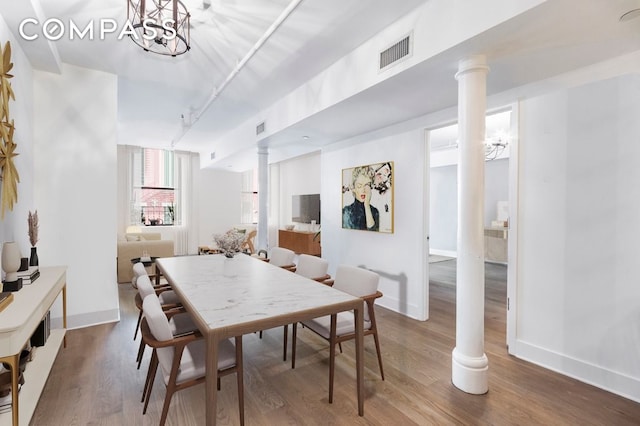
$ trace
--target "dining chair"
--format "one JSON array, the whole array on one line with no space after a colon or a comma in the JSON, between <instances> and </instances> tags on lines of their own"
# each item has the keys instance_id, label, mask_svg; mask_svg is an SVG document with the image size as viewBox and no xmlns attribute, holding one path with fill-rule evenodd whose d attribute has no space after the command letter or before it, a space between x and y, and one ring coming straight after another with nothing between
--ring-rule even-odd
<instances>
[{"instance_id":1,"label":"dining chair","mask_svg":"<svg viewBox=\"0 0 640 426\"><path fill-rule=\"evenodd\" d=\"M197 329L196 325L189 314L183 309L177 296L172 290L154 288L148 276L144 275L138 278L138 293L135 301L142 300L149 295L154 295L158 300L169 319L170 326L174 335L180 335ZM141 340L136 360L137 362L137 368L139 369L143 358L145 347L144 339ZM140 310L139 320L140 322L143 314L142 303L140 303Z\"/></svg>"},{"instance_id":2,"label":"dining chair","mask_svg":"<svg viewBox=\"0 0 640 426\"><path fill-rule=\"evenodd\" d=\"M268 262L274 265L285 269L292 270L296 267L294 260L295 256L295 252L289 249L281 247L273 247L270 252Z\"/></svg>"},{"instance_id":3,"label":"dining chair","mask_svg":"<svg viewBox=\"0 0 640 426\"><path fill-rule=\"evenodd\" d=\"M133 268L132 285L135 288L137 288L137 281L138 277L145 275L150 276L148 277L156 279L156 274L149 274L148 271L142 262L137 262L133 264ZM164 285L167 286L166 282Z\"/></svg>"},{"instance_id":4,"label":"dining chair","mask_svg":"<svg viewBox=\"0 0 640 426\"><path fill-rule=\"evenodd\" d=\"M241 246L241 251L247 253L251 255L255 254L255 249L254 240L257 234L257 230L251 230L246 236L246 237Z\"/></svg>"},{"instance_id":5,"label":"dining chair","mask_svg":"<svg viewBox=\"0 0 640 426\"><path fill-rule=\"evenodd\" d=\"M144 298L143 305L144 316L141 326L141 332L146 344L154 349L143 392L144 407L142 414L146 413L156 373L159 365L166 388L166 393L159 425L164 426L173 394L178 391L205 382L206 378L206 342L201 333L198 331L177 337L173 335L166 316L157 298L153 294ZM229 339L221 340L218 345L218 377L236 373L237 379L240 425L244 424L243 370L242 355L242 336L237 336L234 343ZM218 380L218 390L221 384Z\"/></svg>"},{"instance_id":6,"label":"dining chair","mask_svg":"<svg viewBox=\"0 0 640 426\"><path fill-rule=\"evenodd\" d=\"M379 282L379 275L374 272L361 268L341 264L337 269L333 284L333 288L363 299L367 306L364 312L364 336L372 335L375 343L381 377L384 381L383 367L375 317L374 304L376 299L383 295L377 290ZM333 387L335 364L335 345L355 338L354 312L342 312L336 315L325 316L302 322L304 326L329 342L330 348L330 368L329 401L331 404L333 397ZM297 323L294 322L292 336L292 368L295 368L297 329Z\"/></svg>"},{"instance_id":7,"label":"dining chair","mask_svg":"<svg viewBox=\"0 0 640 426\"><path fill-rule=\"evenodd\" d=\"M176 293L171 288L169 285L163 285L155 286L151 283L149 275L145 273L136 277L136 287L138 291L134 298L135 304L139 311L139 314L136 327L134 334L134 340L136 339L142 317L142 302L145 296L150 293L155 292L158 296L162 305L165 306L165 309L169 309L180 305L180 301ZM141 281L145 281L142 284L144 288L141 293L139 286ZM149 286L144 285L148 282Z\"/></svg>"},{"instance_id":8,"label":"dining chair","mask_svg":"<svg viewBox=\"0 0 640 426\"><path fill-rule=\"evenodd\" d=\"M328 261L319 257L306 254L300 254L296 266L292 270L297 274L319 282L323 282L330 279L332 277L327 273L328 267ZM288 331L288 325L284 325L283 348L283 361L287 361Z\"/></svg>"}]
</instances>

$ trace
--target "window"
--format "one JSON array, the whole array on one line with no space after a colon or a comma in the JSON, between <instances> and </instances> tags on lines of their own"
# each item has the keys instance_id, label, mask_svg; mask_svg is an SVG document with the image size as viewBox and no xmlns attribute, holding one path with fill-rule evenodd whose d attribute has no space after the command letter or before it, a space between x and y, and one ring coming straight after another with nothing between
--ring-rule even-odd
<instances>
[{"instance_id":1,"label":"window","mask_svg":"<svg viewBox=\"0 0 640 426\"><path fill-rule=\"evenodd\" d=\"M132 173L132 184L131 223L149 226L172 225L177 224L176 211L176 189L174 183L174 165L175 161L173 151L143 148L132 153L131 161Z\"/></svg>"}]
</instances>

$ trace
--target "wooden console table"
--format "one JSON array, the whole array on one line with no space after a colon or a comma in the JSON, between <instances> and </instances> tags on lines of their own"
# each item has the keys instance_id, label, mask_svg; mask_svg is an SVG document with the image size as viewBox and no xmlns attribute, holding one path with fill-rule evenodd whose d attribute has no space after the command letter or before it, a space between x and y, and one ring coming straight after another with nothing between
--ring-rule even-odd
<instances>
[{"instance_id":1,"label":"wooden console table","mask_svg":"<svg viewBox=\"0 0 640 426\"><path fill-rule=\"evenodd\" d=\"M66 316L66 267L40 267L40 277L30 285L24 285L20 291L14 293L14 300L0 314L0 362L10 364L12 371L12 411L0 414L0 425L28 425L35 409L47 379L65 335L67 325ZM20 353L57 298L62 292L63 324L63 329L52 329L45 345L37 348L34 359L27 364L24 374L25 382L18 393L18 373Z\"/></svg>"},{"instance_id":2,"label":"wooden console table","mask_svg":"<svg viewBox=\"0 0 640 426\"><path fill-rule=\"evenodd\" d=\"M279 241L278 245L281 247L288 248L298 254L306 254L320 256L321 254L321 249L319 237L314 239L317 233L318 232L311 232L288 230L279 230Z\"/></svg>"}]
</instances>

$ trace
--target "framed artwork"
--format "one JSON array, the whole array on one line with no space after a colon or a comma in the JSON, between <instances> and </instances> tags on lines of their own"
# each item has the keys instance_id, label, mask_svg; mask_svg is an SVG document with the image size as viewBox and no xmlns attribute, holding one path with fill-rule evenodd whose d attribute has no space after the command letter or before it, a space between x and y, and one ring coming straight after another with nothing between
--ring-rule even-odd
<instances>
[{"instance_id":1,"label":"framed artwork","mask_svg":"<svg viewBox=\"0 0 640 426\"><path fill-rule=\"evenodd\" d=\"M364 230L387 233L393 233L394 214L393 195L393 181L394 167L393 162L383 162L367 165L359 166L342 170L342 228L349 229Z\"/></svg>"}]
</instances>

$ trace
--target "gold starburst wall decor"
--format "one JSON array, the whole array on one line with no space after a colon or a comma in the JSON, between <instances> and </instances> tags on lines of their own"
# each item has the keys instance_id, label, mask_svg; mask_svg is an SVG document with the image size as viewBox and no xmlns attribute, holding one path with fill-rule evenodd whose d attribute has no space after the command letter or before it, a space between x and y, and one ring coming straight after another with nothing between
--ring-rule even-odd
<instances>
[{"instance_id":1,"label":"gold starburst wall decor","mask_svg":"<svg viewBox=\"0 0 640 426\"><path fill-rule=\"evenodd\" d=\"M13 67L11 60L11 45L7 40L3 50L0 46L0 53L2 58L0 72L0 136L1 140L0 147L0 169L2 181L1 189L0 210L0 217L3 218L6 210L13 210L13 206L17 201L17 185L19 181L19 175L14 163L13 158L19 154L16 151L16 144L13 139L15 130L14 121L10 119L9 108L9 100L15 100L15 96L9 81L13 76L10 72Z\"/></svg>"}]
</instances>

